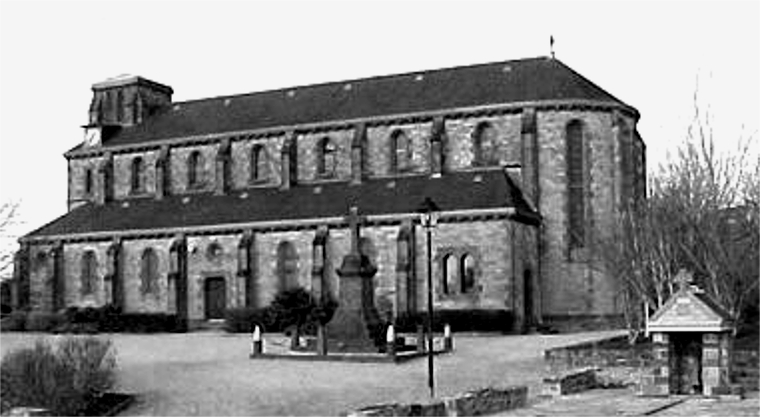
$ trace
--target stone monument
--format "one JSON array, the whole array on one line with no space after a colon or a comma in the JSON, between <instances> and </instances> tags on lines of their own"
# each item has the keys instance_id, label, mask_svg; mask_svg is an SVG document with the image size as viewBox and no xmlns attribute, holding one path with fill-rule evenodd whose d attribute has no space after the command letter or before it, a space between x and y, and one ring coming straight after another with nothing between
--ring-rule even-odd
<instances>
[{"instance_id":1,"label":"stone monument","mask_svg":"<svg viewBox=\"0 0 760 417\"><path fill-rule=\"evenodd\" d=\"M351 236L351 250L344 258L341 266L337 271L340 281L338 306L331 321L327 324L324 337L328 340L327 346L329 351L340 352L379 352L384 342L382 323L374 303L374 295L373 278L377 271L366 255L362 254L359 249L360 229L363 217L359 215L357 207L352 206L347 218Z\"/></svg>"}]
</instances>

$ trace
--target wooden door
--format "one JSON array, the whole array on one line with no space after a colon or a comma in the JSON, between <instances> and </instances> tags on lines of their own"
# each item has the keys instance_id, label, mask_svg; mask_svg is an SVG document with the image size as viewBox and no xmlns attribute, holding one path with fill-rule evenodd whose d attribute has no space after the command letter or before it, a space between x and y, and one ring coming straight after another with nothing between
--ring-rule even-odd
<instances>
[{"instance_id":1,"label":"wooden door","mask_svg":"<svg viewBox=\"0 0 760 417\"><path fill-rule=\"evenodd\" d=\"M224 278L220 277L212 277L205 280L205 315L206 319L223 319L226 306L226 287Z\"/></svg>"}]
</instances>

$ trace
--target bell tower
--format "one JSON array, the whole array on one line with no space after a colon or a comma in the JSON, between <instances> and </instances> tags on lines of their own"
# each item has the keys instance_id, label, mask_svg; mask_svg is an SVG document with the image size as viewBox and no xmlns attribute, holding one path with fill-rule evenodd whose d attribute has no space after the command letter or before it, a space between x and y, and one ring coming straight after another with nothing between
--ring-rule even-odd
<instances>
[{"instance_id":1,"label":"bell tower","mask_svg":"<svg viewBox=\"0 0 760 417\"><path fill-rule=\"evenodd\" d=\"M89 123L85 127L85 146L96 146L107 140L109 133L124 127L138 125L170 104L173 91L171 87L137 76L124 75L97 83L92 86L93 96L89 111Z\"/></svg>"}]
</instances>

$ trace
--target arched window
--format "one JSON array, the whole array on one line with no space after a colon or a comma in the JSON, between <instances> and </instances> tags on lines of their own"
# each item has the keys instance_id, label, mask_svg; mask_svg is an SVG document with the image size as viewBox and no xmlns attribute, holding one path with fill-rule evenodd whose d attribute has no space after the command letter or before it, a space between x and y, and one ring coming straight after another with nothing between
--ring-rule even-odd
<instances>
[{"instance_id":1,"label":"arched window","mask_svg":"<svg viewBox=\"0 0 760 417\"><path fill-rule=\"evenodd\" d=\"M479 123L473 133L473 149L474 165L479 166L486 166L497 165L499 162L499 156L497 138L497 133L494 127L489 122Z\"/></svg>"},{"instance_id":2,"label":"arched window","mask_svg":"<svg viewBox=\"0 0 760 417\"><path fill-rule=\"evenodd\" d=\"M337 162L337 150L335 145L328 136L319 140L317 151L317 174L322 177L333 177L335 174Z\"/></svg>"},{"instance_id":3,"label":"arched window","mask_svg":"<svg viewBox=\"0 0 760 417\"><path fill-rule=\"evenodd\" d=\"M155 293L158 289L158 257L155 251L151 248L148 248L143 251L141 258L140 281L141 279L141 293L146 294Z\"/></svg>"},{"instance_id":4,"label":"arched window","mask_svg":"<svg viewBox=\"0 0 760 417\"><path fill-rule=\"evenodd\" d=\"M391 172L403 172L407 171L411 168L413 156L412 142L405 132L400 130L397 130L392 133L390 140L391 150Z\"/></svg>"},{"instance_id":5,"label":"arched window","mask_svg":"<svg viewBox=\"0 0 760 417\"><path fill-rule=\"evenodd\" d=\"M298 264L299 258L295 246L290 241L282 241L277 248L277 265L276 274L278 278L279 290L284 290L294 288L298 286Z\"/></svg>"},{"instance_id":6,"label":"arched window","mask_svg":"<svg viewBox=\"0 0 760 417\"><path fill-rule=\"evenodd\" d=\"M200 151L196 150L191 152L188 158L187 163L187 176L188 188L197 188L201 186L203 181L203 166L204 164L202 155Z\"/></svg>"},{"instance_id":7,"label":"arched window","mask_svg":"<svg viewBox=\"0 0 760 417\"><path fill-rule=\"evenodd\" d=\"M448 254L444 256L442 264L443 268L442 281L442 294L449 294L452 288L455 288L456 279L457 275L457 258L452 254Z\"/></svg>"},{"instance_id":8,"label":"arched window","mask_svg":"<svg viewBox=\"0 0 760 417\"><path fill-rule=\"evenodd\" d=\"M84 179L84 184L85 194L87 195L91 195L93 190L93 176L92 169L88 168L86 170L85 168Z\"/></svg>"},{"instance_id":9,"label":"arched window","mask_svg":"<svg viewBox=\"0 0 760 417\"><path fill-rule=\"evenodd\" d=\"M472 255L468 254L464 254L461 258L460 269L460 287L461 293L468 293L472 292L475 288L475 261Z\"/></svg>"},{"instance_id":10,"label":"arched window","mask_svg":"<svg viewBox=\"0 0 760 417\"><path fill-rule=\"evenodd\" d=\"M138 194L144 192L144 163L142 157L139 156L132 159L131 168L131 192L134 194Z\"/></svg>"},{"instance_id":11,"label":"arched window","mask_svg":"<svg viewBox=\"0 0 760 417\"><path fill-rule=\"evenodd\" d=\"M566 128L566 149L568 200L567 206L568 228L568 243L570 249L585 247L585 213L584 178L585 163L584 156L584 139L583 124L577 120L569 122Z\"/></svg>"},{"instance_id":12,"label":"arched window","mask_svg":"<svg viewBox=\"0 0 760 417\"><path fill-rule=\"evenodd\" d=\"M96 285L97 275L97 259L94 251L87 251L82 254L81 263L81 295L90 295L94 293Z\"/></svg>"},{"instance_id":13,"label":"arched window","mask_svg":"<svg viewBox=\"0 0 760 417\"><path fill-rule=\"evenodd\" d=\"M257 144L252 147L250 157L250 182L259 182L267 179L268 173L267 157L265 149L263 145Z\"/></svg>"}]
</instances>

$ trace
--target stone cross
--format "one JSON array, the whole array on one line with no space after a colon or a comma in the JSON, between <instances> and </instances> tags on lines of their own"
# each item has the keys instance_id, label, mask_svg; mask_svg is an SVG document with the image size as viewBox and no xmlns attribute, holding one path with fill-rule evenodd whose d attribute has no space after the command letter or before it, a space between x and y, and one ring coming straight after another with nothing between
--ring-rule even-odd
<instances>
[{"instance_id":1,"label":"stone cross","mask_svg":"<svg viewBox=\"0 0 760 417\"><path fill-rule=\"evenodd\" d=\"M686 288L693 282L693 278L692 274L685 269L680 269L676 276L674 280L678 285L679 290Z\"/></svg>"},{"instance_id":2,"label":"stone cross","mask_svg":"<svg viewBox=\"0 0 760 417\"><path fill-rule=\"evenodd\" d=\"M360 228L366 217L358 215L358 208L355 206L350 206L349 214L346 218L348 222L350 231L351 241L351 254L359 254Z\"/></svg>"}]
</instances>

